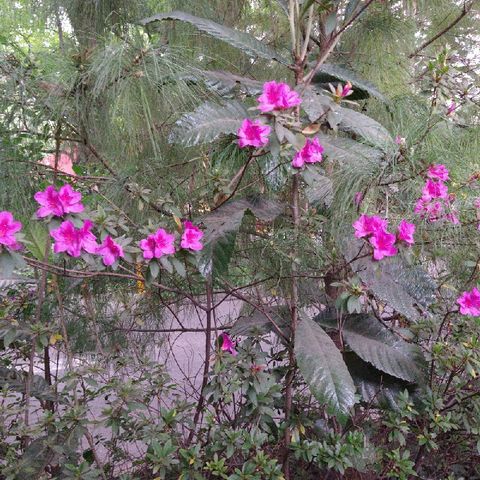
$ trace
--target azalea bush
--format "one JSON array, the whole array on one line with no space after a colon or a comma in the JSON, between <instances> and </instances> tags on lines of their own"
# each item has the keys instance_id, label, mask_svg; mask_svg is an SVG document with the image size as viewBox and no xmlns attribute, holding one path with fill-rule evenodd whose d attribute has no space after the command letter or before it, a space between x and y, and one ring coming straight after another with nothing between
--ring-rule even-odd
<instances>
[{"instance_id":1,"label":"azalea bush","mask_svg":"<svg viewBox=\"0 0 480 480\"><path fill-rule=\"evenodd\" d=\"M14 204L0 212L0 336L1 340L0 478L292 479L319 478L472 478L479 473L479 345L478 234L479 227L478 173L468 165L457 165L444 152L450 135L467 143L478 134L477 89L458 65L461 56L427 38L412 53L427 93L420 100L412 90L404 101L417 103L407 124L399 107L372 83L338 62L336 46L352 46L351 32L369 20L375 1L278 2L288 40L278 51L255 36L178 9L126 24L139 35L121 45L127 50L134 40L142 43L127 66L122 57L121 73L104 71L104 55L116 55L114 42L110 53L77 33L83 56L73 58L79 75L68 96L65 85L49 85L50 97L33 99L46 107L39 113L12 115L4 123L48 130L45 141L55 152L30 162L27 149L6 144L28 168L28 207L16 209ZM264 81L199 66L189 70L161 43L172 21L185 23L239 51L247 66L260 58L268 64ZM131 335L155 335L176 361L179 350L169 335L203 334L202 367L191 377L183 371L183 383L150 355L147 342ZM181 113L180 100L172 102L174 119L165 138L166 163L155 174L149 160L161 155L153 133L161 128L149 98L178 81L192 88L191 112ZM135 164L123 171L96 139L95 128L106 122L121 137L139 136L134 158L147 164L151 175L138 175ZM144 115L154 123L136 132L129 123L135 110L104 107L110 100L108 88L126 81L139 81ZM240 304L240 311L226 322L219 322L220 308L230 299ZM179 311L187 305L197 313L198 325L184 324ZM70 96L95 106L94 111L73 113ZM94 351L96 361L80 363L81 354ZM73 137L78 146L67 152L61 145ZM465 3L458 21L475 10ZM145 131L151 137L152 151L145 148ZM176 325L166 326L165 315L171 315ZM469 85L456 91L458 77ZM60 354L66 367L58 373ZM427 47L433 55L418 56ZM57 372L51 371L55 354Z\"/></svg>"}]
</instances>

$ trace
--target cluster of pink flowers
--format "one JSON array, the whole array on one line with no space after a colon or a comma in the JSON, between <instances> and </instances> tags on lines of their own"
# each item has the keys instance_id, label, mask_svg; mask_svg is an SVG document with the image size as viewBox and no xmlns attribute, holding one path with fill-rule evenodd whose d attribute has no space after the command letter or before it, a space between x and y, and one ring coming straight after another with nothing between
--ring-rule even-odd
<instances>
[{"instance_id":1,"label":"cluster of pink flowers","mask_svg":"<svg viewBox=\"0 0 480 480\"><path fill-rule=\"evenodd\" d=\"M273 111L286 110L294 107L300 104L302 100L296 91L292 90L287 83L267 82L263 85L263 93L258 97L259 109L262 113L267 113ZM245 119L237 133L239 138L238 143L239 147L242 148L251 146L257 148L267 145L269 140L268 138L271 132L271 127L263 124L260 120Z\"/></svg>"},{"instance_id":2,"label":"cluster of pink flowers","mask_svg":"<svg viewBox=\"0 0 480 480\"><path fill-rule=\"evenodd\" d=\"M21 222L15 220L13 214L8 211L0 211L0 251L2 247L12 250L18 250L21 248L21 244L17 241L16 234L21 230L22 226Z\"/></svg>"},{"instance_id":3,"label":"cluster of pink flowers","mask_svg":"<svg viewBox=\"0 0 480 480\"><path fill-rule=\"evenodd\" d=\"M395 256L398 252L396 245L397 242L403 242L408 245L414 245L414 239L415 225L410 223L403 219L398 226L397 235L392 234L387 231L388 221L375 215L371 216L362 214L357 221L353 223L356 238L367 238L370 244L373 248L373 256L375 260L380 260L386 257Z\"/></svg>"},{"instance_id":4,"label":"cluster of pink flowers","mask_svg":"<svg viewBox=\"0 0 480 480\"><path fill-rule=\"evenodd\" d=\"M98 244L95 236L91 231L94 225L91 220L86 219L78 229L73 222L69 220L63 221L58 228L52 230L50 234L55 241L53 247L55 253L64 253L73 257L79 257L84 252L101 256L104 265L111 266L119 259L124 257L124 251L122 246L110 236L106 236L101 244ZM80 213L84 211L84 207L81 202L81 193L74 191L70 185L66 184L57 191L54 186L49 186L43 191L37 192L34 197L41 207L37 210L37 217L42 218L50 216L61 217L68 213ZM140 241L140 247L143 251L143 257L148 260L175 253L175 236L160 228L157 232ZM0 212L0 243L12 249L17 248L14 235L21 227L20 222L15 222L10 212ZM204 236L203 232L189 221L185 221L180 244L181 248L196 251L202 250L203 246L200 240Z\"/></svg>"},{"instance_id":5,"label":"cluster of pink flowers","mask_svg":"<svg viewBox=\"0 0 480 480\"><path fill-rule=\"evenodd\" d=\"M40 206L36 213L38 218L43 218L50 215L58 217L61 217L68 213L79 213L83 212L84 208L83 204L81 203L82 197L81 193L74 191L70 185L64 185L57 191L54 186L50 185L44 191L40 191L35 194L34 198Z\"/></svg>"},{"instance_id":6,"label":"cluster of pink flowers","mask_svg":"<svg viewBox=\"0 0 480 480\"><path fill-rule=\"evenodd\" d=\"M464 292L462 294L457 300L457 302L460 306L460 313L463 315L480 316L480 292L475 286L472 290Z\"/></svg>"},{"instance_id":7,"label":"cluster of pink flowers","mask_svg":"<svg viewBox=\"0 0 480 480\"><path fill-rule=\"evenodd\" d=\"M305 163L316 163L322 161L322 155L324 148L319 142L318 138L314 138L313 140L307 139L305 144L303 148L295 154L294 158L292 161L292 166L295 168L302 168Z\"/></svg>"},{"instance_id":8,"label":"cluster of pink flowers","mask_svg":"<svg viewBox=\"0 0 480 480\"><path fill-rule=\"evenodd\" d=\"M258 97L259 109L262 113L267 113L272 111L287 110L300 104L302 100L296 91L291 89L286 83L279 83L272 81L266 82L263 86L263 93ZM259 148L267 145L269 141L269 136L272 130L270 126L262 123L261 120L252 120L248 118L243 120L242 124L237 133L238 139L238 144L240 148L251 147ZM298 169L303 167L307 163L314 163L321 162L324 149L317 138L313 139L307 139L303 148L296 153L292 161L292 167ZM351 94L351 84L347 83L344 87L339 86L339 95L343 96L347 96Z\"/></svg>"},{"instance_id":9,"label":"cluster of pink flowers","mask_svg":"<svg viewBox=\"0 0 480 480\"><path fill-rule=\"evenodd\" d=\"M278 83L275 81L265 82L263 89L262 95L258 97L259 109L262 113L265 113L276 110L284 110L289 109L300 104L302 100L297 92L291 89L289 85L285 83Z\"/></svg>"},{"instance_id":10,"label":"cluster of pink flowers","mask_svg":"<svg viewBox=\"0 0 480 480\"><path fill-rule=\"evenodd\" d=\"M431 222L435 222L444 219L449 221L454 224L458 224L459 220L453 207L454 195L448 193L448 187L444 182L449 181L449 170L442 164L436 164L429 167L427 171L427 179L422 192L422 196L417 200L414 211L415 213Z\"/></svg>"},{"instance_id":11,"label":"cluster of pink flowers","mask_svg":"<svg viewBox=\"0 0 480 480\"><path fill-rule=\"evenodd\" d=\"M154 258L158 259L165 255L170 255L176 253L175 242L175 235L168 232L160 227L155 233L140 241L140 247L143 251L143 259L150 260ZM204 247L200 240L201 240L204 234L200 229L189 221L185 221L183 225L184 229L182 235L180 244L181 248L194 251L200 251Z\"/></svg>"}]
</instances>

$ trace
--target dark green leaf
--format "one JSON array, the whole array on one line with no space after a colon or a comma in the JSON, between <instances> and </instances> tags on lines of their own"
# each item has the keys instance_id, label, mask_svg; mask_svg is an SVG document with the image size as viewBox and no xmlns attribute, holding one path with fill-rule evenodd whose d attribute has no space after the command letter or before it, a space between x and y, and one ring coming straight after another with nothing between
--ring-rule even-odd
<instances>
[{"instance_id":1,"label":"dark green leaf","mask_svg":"<svg viewBox=\"0 0 480 480\"><path fill-rule=\"evenodd\" d=\"M198 75L205 83L209 89L223 96L231 95L234 93L240 92L252 96L260 94L263 89L263 82L240 76L224 71L200 71Z\"/></svg>"},{"instance_id":2,"label":"dark green leaf","mask_svg":"<svg viewBox=\"0 0 480 480\"><path fill-rule=\"evenodd\" d=\"M302 94L302 102L301 106L307 115L310 121L314 122L331 110L335 105L331 98L320 90L312 87L308 87Z\"/></svg>"},{"instance_id":3,"label":"dark green leaf","mask_svg":"<svg viewBox=\"0 0 480 480\"><path fill-rule=\"evenodd\" d=\"M419 319L419 311L428 307L435 299L435 285L431 278L420 268L408 265L404 259L400 256L385 258L379 262L373 260L368 246L361 240L354 239L352 231L352 237L344 241L342 247L344 254L354 273L358 275L367 288L371 290L374 295L410 320L415 321Z\"/></svg>"},{"instance_id":4,"label":"dark green leaf","mask_svg":"<svg viewBox=\"0 0 480 480\"><path fill-rule=\"evenodd\" d=\"M0 367L0 389L6 385L12 390L24 394L26 389L27 374L18 370L2 367ZM36 398L43 401L46 400L58 400L55 394L44 378L38 375L34 375L32 380L31 389L31 395Z\"/></svg>"},{"instance_id":5,"label":"dark green leaf","mask_svg":"<svg viewBox=\"0 0 480 480\"><path fill-rule=\"evenodd\" d=\"M351 109L337 106L335 112L339 117L339 129L345 132L352 133L361 137L372 145L387 151L392 150L394 143L393 139L388 131L379 123L366 115Z\"/></svg>"},{"instance_id":6,"label":"dark green leaf","mask_svg":"<svg viewBox=\"0 0 480 480\"><path fill-rule=\"evenodd\" d=\"M276 330L270 319L264 314L256 309L251 312L240 316L235 322L230 331L231 335L242 336L254 336L266 334ZM279 306L281 307L265 307L265 311L269 316L288 338L290 335L290 330L289 326L290 320L290 313L288 307Z\"/></svg>"},{"instance_id":7,"label":"dark green leaf","mask_svg":"<svg viewBox=\"0 0 480 480\"><path fill-rule=\"evenodd\" d=\"M365 98L372 96L384 102L388 102L383 94L379 92L377 88L371 83L361 78L354 72L342 66L328 63L324 63L316 73L313 79L314 84L318 84L323 88L328 89L328 83L332 83L335 87L337 83L345 83L350 80L354 93L347 98L350 100L355 100Z\"/></svg>"},{"instance_id":8,"label":"dark green leaf","mask_svg":"<svg viewBox=\"0 0 480 480\"><path fill-rule=\"evenodd\" d=\"M281 205L274 201L260 198L245 198L228 202L206 216L202 220L206 227L204 239L204 247L201 254L199 262L199 267L203 275L206 276L211 274L218 275L224 274L227 270L228 266L234 246L236 234L242 222L245 213L249 211L256 217L264 221L272 221L281 213L283 209Z\"/></svg>"},{"instance_id":9,"label":"dark green leaf","mask_svg":"<svg viewBox=\"0 0 480 480\"><path fill-rule=\"evenodd\" d=\"M336 415L343 421L348 416L355 402L355 387L341 354L331 339L318 324L307 317L303 317L298 325L295 337L295 352L299 369L314 396L323 404L327 405L329 413Z\"/></svg>"},{"instance_id":10,"label":"dark green leaf","mask_svg":"<svg viewBox=\"0 0 480 480\"><path fill-rule=\"evenodd\" d=\"M362 397L364 401L372 405L387 408L398 409L398 395L408 389L412 394L415 390L410 383L396 378L382 372L371 366L369 363L365 362L353 352L346 352L343 356L358 392Z\"/></svg>"},{"instance_id":11,"label":"dark green leaf","mask_svg":"<svg viewBox=\"0 0 480 480\"><path fill-rule=\"evenodd\" d=\"M314 206L318 204L321 204L329 208L333 199L333 185L331 180L317 171L312 170L308 171L308 175L305 175L306 170L305 169L302 176L307 184L305 191L305 194L309 202Z\"/></svg>"},{"instance_id":12,"label":"dark green leaf","mask_svg":"<svg viewBox=\"0 0 480 480\"><path fill-rule=\"evenodd\" d=\"M420 348L416 345L408 343L393 333L372 316L363 314L346 315L342 330L345 340L355 353L365 361L373 365L379 370L406 381L418 383L423 380L426 367L425 359Z\"/></svg>"},{"instance_id":13,"label":"dark green leaf","mask_svg":"<svg viewBox=\"0 0 480 480\"><path fill-rule=\"evenodd\" d=\"M176 126L169 138L170 143L178 142L187 147L210 142L214 140L223 134L233 134L237 132L242 122L248 115L244 106L240 102L232 101L221 105L209 102L202 104L193 112L184 115L176 122Z\"/></svg>"},{"instance_id":14,"label":"dark green leaf","mask_svg":"<svg viewBox=\"0 0 480 480\"><path fill-rule=\"evenodd\" d=\"M139 23L143 25L147 25L157 21L172 20L177 20L189 23L204 32L212 36L229 44L253 57L260 57L269 60L275 60L286 65L291 63L272 49L254 37L248 34L225 26L204 18L198 17L182 11L172 11L172 12L161 14L157 14L142 20Z\"/></svg>"}]
</instances>

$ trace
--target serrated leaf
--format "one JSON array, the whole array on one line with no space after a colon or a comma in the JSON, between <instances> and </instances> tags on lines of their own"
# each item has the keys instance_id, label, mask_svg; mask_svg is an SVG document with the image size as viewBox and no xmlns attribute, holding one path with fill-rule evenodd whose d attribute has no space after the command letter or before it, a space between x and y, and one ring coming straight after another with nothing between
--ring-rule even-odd
<instances>
[{"instance_id":1,"label":"serrated leaf","mask_svg":"<svg viewBox=\"0 0 480 480\"><path fill-rule=\"evenodd\" d=\"M356 73L351 70L340 65L328 63L325 63L320 66L313 79L313 83L318 85L322 88L328 89L328 84L331 83L335 84L339 82L343 84L350 81L352 85L354 93L347 98L350 100L354 100L366 98L370 96L374 97L383 102L387 102L386 97L370 82L363 79Z\"/></svg>"},{"instance_id":2,"label":"serrated leaf","mask_svg":"<svg viewBox=\"0 0 480 480\"><path fill-rule=\"evenodd\" d=\"M406 381L419 383L423 380L426 367L425 359L420 348L416 345L408 343L390 331L372 316L364 314L352 314L345 317L342 330L344 338L353 351L363 360L373 365L379 370Z\"/></svg>"},{"instance_id":3,"label":"serrated leaf","mask_svg":"<svg viewBox=\"0 0 480 480\"><path fill-rule=\"evenodd\" d=\"M169 138L170 143L178 143L188 147L210 142L216 139L223 134L235 134L240 127L243 121L248 115L244 106L240 102L232 101L221 105L207 102L199 106L195 111L182 116L176 123L176 126Z\"/></svg>"},{"instance_id":4,"label":"serrated leaf","mask_svg":"<svg viewBox=\"0 0 480 480\"><path fill-rule=\"evenodd\" d=\"M254 336L266 334L276 330L270 319L263 313L256 309L252 311L240 316L235 322L230 331L231 334L235 336ZM288 307L280 306L275 306L273 307L265 307L265 311L273 320L277 326L281 329L285 336L290 337L290 330L289 326L290 322L290 312Z\"/></svg>"},{"instance_id":5,"label":"serrated leaf","mask_svg":"<svg viewBox=\"0 0 480 480\"><path fill-rule=\"evenodd\" d=\"M420 316L419 311L428 307L435 299L435 293L436 287L433 281L421 268L410 265L400 256L384 258L379 262L373 260L368 247L362 240L353 238L353 232L352 237L342 243L342 248L344 255L354 274L358 275L367 288L378 298L412 321L418 320Z\"/></svg>"},{"instance_id":6,"label":"serrated leaf","mask_svg":"<svg viewBox=\"0 0 480 480\"><path fill-rule=\"evenodd\" d=\"M314 122L324 115L334 107L334 103L330 97L318 89L312 87L308 87L302 94L302 102L301 106L307 115L310 121Z\"/></svg>"},{"instance_id":7,"label":"serrated leaf","mask_svg":"<svg viewBox=\"0 0 480 480\"><path fill-rule=\"evenodd\" d=\"M319 325L304 315L297 327L295 338L295 353L299 369L302 374L312 393L319 402L327 405L329 413L338 416L340 420L345 420L355 402L355 387L353 381L340 352L332 340Z\"/></svg>"},{"instance_id":8,"label":"serrated leaf","mask_svg":"<svg viewBox=\"0 0 480 480\"><path fill-rule=\"evenodd\" d=\"M204 275L222 275L226 272L233 250L235 242L236 234L242 222L245 212L249 211L256 217L265 221L271 221L277 217L282 211L282 206L278 203L272 200L251 197L227 202L216 210L201 219L206 227L204 239L204 246L199 260L200 268Z\"/></svg>"},{"instance_id":9,"label":"serrated leaf","mask_svg":"<svg viewBox=\"0 0 480 480\"><path fill-rule=\"evenodd\" d=\"M192 25L201 31L227 43L253 57L260 57L269 60L275 60L286 65L291 63L281 55L254 37L246 33L230 28L207 19L195 16L186 12L178 11L173 11L168 13L154 15L150 17L140 20L140 25L147 25L157 21L176 20L182 21Z\"/></svg>"},{"instance_id":10,"label":"serrated leaf","mask_svg":"<svg viewBox=\"0 0 480 480\"><path fill-rule=\"evenodd\" d=\"M205 83L210 90L214 91L220 95L225 96L230 95L239 91L247 95L252 96L260 94L263 90L263 84L265 83L245 77L237 75L224 71L201 71L197 74Z\"/></svg>"},{"instance_id":11,"label":"serrated leaf","mask_svg":"<svg viewBox=\"0 0 480 480\"><path fill-rule=\"evenodd\" d=\"M398 398L399 394L407 390L414 395L415 389L408 382L398 379L378 370L363 360L353 352L347 352L343 354L344 360L351 375L357 390L364 401L371 405L383 407L388 407L395 410L398 409Z\"/></svg>"},{"instance_id":12,"label":"serrated leaf","mask_svg":"<svg viewBox=\"0 0 480 480\"><path fill-rule=\"evenodd\" d=\"M360 143L349 138L341 137L320 133L316 135L324 149L324 154L343 165L349 164L356 167L360 162L365 166L371 165L372 167L380 162L383 157L383 153L379 150Z\"/></svg>"},{"instance_id":13,"label":"serrated leaf","mask_svg":"<svg viewBox=\"0 0 480 480\"><path fill-rule=\"evenodd\" d=\"M306 169L302 175L307 185L305 189L305 194L309 202L314 206L320 204L330 208L333 198L333 186L332 182L329 178L314 170L308 171L308 175L305 175Z\"/></svg>"},{"instance_id":14,"label":"serrated leaf","mask_svg":"<svg viewBox=\"0 0 480 480\"><path fill-rule=\"evenodd\" d=\"M339 121L338 126L339 130L360 136L370 144L387 151L391 150L394 146L394 142L392 137L388 131L379 123L368 116L349 108L337 106L335 111L339 116Z\"/></svg>"}]
</instances>

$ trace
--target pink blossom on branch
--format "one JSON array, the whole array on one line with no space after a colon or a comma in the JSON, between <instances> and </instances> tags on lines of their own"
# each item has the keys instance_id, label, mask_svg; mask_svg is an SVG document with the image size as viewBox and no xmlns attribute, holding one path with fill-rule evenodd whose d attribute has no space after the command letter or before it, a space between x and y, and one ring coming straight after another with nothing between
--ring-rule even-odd
<instances>
[{"instance_id":1,"label":"pink blossom on branch","mask_svg":"<svg viewBox=\"0 0 480 480\"><path fill-rule=\"evenodd\" d=\"M54 246L54 253L60 253L64 252L73 257L79 257L83 250L89 253L93 254L97 253L98 245L95 236L90 231L94 224L89 220L85 220L81 228L76 228L71 221L64 221L58 228L51 231L50 234L55 241Z\"/></svg>"},{"instance_id":2,"label":"pink blossom on branch","mask_svg":"<svg viewBox=\"0 0 480 480\"><path fill-rule=\"evenodd\" d=\"M415 242L413 236L416 228L414 224L410 223L403 219L398 226L398 230L397 237L399 241L403 241L409 245L413 245Z\"/></svg>"},{"instance_id":3,"label":"pink blossom on branch","mask_svg":"<svg viewBox=\"0 0 480 480\"><path fill-rule=\"evenodd\" d=\"M203 245L200 241L204 234L198 227L194 225L189 221L184 221L184 231L182 235L181 242L181 248L187 249L195 251L199 251L203 249Z\"/></svg>"},{"instance_id":4,"label":"pink blossom on branch","mask_svg":"<svg viewBox=\"0 0 480 480\"><path fill-rule=\"evenodd\" d=\"M269 141L269 136L271 131L271 127L267 125L264 125L258 120L253 121L249 119L245 119L237 133L238 138L238 144L240 148L251 146L258 148L267 145Z\"/></svg>"},{"instance_id":5,"label":"pink blossom on branch","mask_svg":"<svg viewBox=\"0 0 480 480\"><path fill-rule=\"evenodd\" d=\"M380 260L386 257L395 256L398 252L397 248L394 245L396 241L395 235L389 233L383 230L377 230L369 240L374 249L373 256L375 260Z\"/></svg>"},{"instance_id":6,"label":"pink blossom on branch","mask_svg":"<svg viewBox=\"0 0 480 480\"><path fill-rule=\"evenodd\" d=\"M111 265L120 258L124 258L124 252L122 246L116 242L108 235L104 240L102 244L96 249L96 253L102 256L104 265L109 266Z\"/></svg>"},{"instance_id":7,"label":"pink blossom on branch","mask_svg":"<svg viewBox=\"0 0 480 480\"><path fill-rule=\"evenodd\" d=\"M22 247L17 241L15 235L17 233L21 230L22 226L21 222L15 220L13 214L8 211L0 211L0 246L4 246L12 250L18 250Z\"/></svg>"},{"instance_id":8,"label":"pink blossom on branch","mask_svg":"<svg viewBox=\"0 0 480 480\"><path fill-rule=\"evenodd\" d=\"M270 82L266 82L263 86L263 94L258 98L259 106L259 110L263 113L269 112L273 110L283 110L291 108L300 104L302 100L297 92L291 89L289 85L285 83L277 83L275 80Z\"/></svg>"},{"instance_id":9,"label":"pink blossom on branch","mask_svg":"<svg viewBox=\"0 0 480 480\"><path fill-rule=\"evenodd\" d=\"M406 139L403 137L399 135L398 134L395 138L395 142L397 145L404 146L406 143Z\"/></svg>"},{"instance_id":10,"label":"pink blossom on branch","mask_svg":"<svg viewBox=\"0 0 480 480\"><path fill-rule=\"evenodd\" d=\"M82 197L81 193L76 191L68 184L61 186L59 191L56 190L54 186L50 185L43 191L35 193L34 198L41 207L36 211L37 218L43 218L51 215L60 217L68 213L80 213L85 209L81 201Z\"/></svg>"},{"instance_id":11,"label":"pink blossom on branch","mask_svg":"<svg viewBox=\"0 0 480 480\"><path fill-rule=\"evenodd\" d=\"M220 347L222 351L225 351L235 356L239 353L237 351L235 348L235 344L227 333L222 333L219 338L221 339L221 345Z\"/></svg>"},{"instance_id":12,"label":"pink blossom on branch","mask_svg":"<svg viewBox=\"0 0 480 480\"><path fill-rule=\"evenodd\" d=\"M436 164L430 166L427 171L427 176L432 179L443 181L448 181L449 179L449 172L445 165L441 164Z\"/></svg>"},{"instance_id":13,"label":"pink blossom on branch","mask_svg":"<svg viewBox=\"0 0 480 480\"><path fill-rule=\"evenodd\" d=\"M470 291L463 292L461 296L457 300L457 302L460 306L460 313L463 315L480 316L480 291L475 287Z\"/></svg>"},{"instance_id":14,"label":"pink blossom on branch","mask_svg":"<svg viewBox=\"0 0 480 480\"><path fill-rule=\"evenodd\" d=\"M175 243L175 236L161 228L154 234L150 234L147 238L140 241L140 247L143 251L143 255L144 259L160 258L165 255L174 254L175 250L174 241Z\"/></svg>"},{"instance_id":15,"label":"pink blossom on branch","mask_svg":"<svg viewBox=\"0 0 480 480\"><path fill-rule=\"evenodd\" d=\"M319 142L318 138L312 139L307 139L305 144L303 148L295 154L292 164L293 168L301 168L306 163L316 163L322 161L322 155L324 148Z\"/></svg>"},{"instance_id":16,"label":"pink blossom on branch","mask_svg":"<svg viewBox=\"0 0 480 480\"><path fill-rule=\"evenodd\" d=\"M369 216L362 214L357 221L354 222L352 226L354 227L355 231L355 237L358 238L366 237L375 233L378 231L382 231L386 230L388 224L387 220L382 219L377 216Z\"/></svg>"},{"instance_id":17,"label":"pink blossom on branch","mask_svg":"<svg viewBox=\"0 0 480 480\"><path fill-rule=\"evenodd\" d=\"M422 191L422 199L427 201L431 200L435 198L441 198L445 199L448 198L448 187L441 181L436 182L430 179L428 179Z\"/></svg>"}]
</instances>

